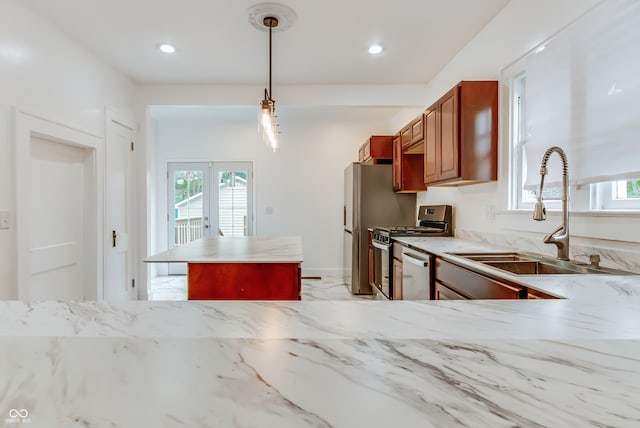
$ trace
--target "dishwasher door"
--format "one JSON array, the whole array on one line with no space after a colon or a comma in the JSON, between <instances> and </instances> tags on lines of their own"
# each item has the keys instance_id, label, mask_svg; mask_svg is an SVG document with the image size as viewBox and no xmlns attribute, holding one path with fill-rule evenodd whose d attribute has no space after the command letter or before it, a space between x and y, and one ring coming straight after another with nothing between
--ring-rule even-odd
<instances>
[{"instance_id":1,"label":"dishwasher door","mask_svg":"<svg viewBox=\"0 0 640 428\"><path fill-rule=\"evenodd\" d=\"M433 257L428 254L414 251L407 249L403 249L402 260L403 264L402 269L402 300L431 300L431 266Z\"/></svg>"}]
</instances>

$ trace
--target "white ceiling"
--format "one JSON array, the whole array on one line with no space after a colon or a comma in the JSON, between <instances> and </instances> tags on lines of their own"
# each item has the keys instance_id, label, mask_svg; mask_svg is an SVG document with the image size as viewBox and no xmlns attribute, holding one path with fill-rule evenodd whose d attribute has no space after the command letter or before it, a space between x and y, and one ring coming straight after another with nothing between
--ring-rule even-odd
<instances>
[{"instance_id":1,"label":"white ceiling","mask_svg":"<svg viewBox=\"0 0 640 428\"><path fill-rule=\"evenodd\" d=\"M507 4L509 0L386 0L375 2L363 0L279 0L297 13L297 22L288 30L273 34L273 84L418 84L427 82ZM140 83L239 84L265 84L268 78L268 34L255 29L249 22L247 9L260 1L250 0L21 0L27 5L114 67ZM170 56L160 53L156 46L165 42L174 44L178 51ZM366 50L374 42L384 46L383 53L373 58Z\"/></svg>"}]
</instances>

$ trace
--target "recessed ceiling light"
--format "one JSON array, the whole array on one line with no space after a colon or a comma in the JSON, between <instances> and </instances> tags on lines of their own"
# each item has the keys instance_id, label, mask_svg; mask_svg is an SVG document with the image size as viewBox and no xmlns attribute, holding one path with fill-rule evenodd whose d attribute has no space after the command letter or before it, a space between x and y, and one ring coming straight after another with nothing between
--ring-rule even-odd
<instances>
[{"instance_id":1,"label":"recessed ceiling light","mask_svg":"<svg viewBox=\"0 0 640 428\"><path fill-rule=\"evenodd\" d=\"M378 45L372 45L368 50L369 53L374 55L378 54L382 52L382 46Z\"/></svg>"},{"instance_id":2,"label":"recessed ceiling light","mask_svg":"<svg viewBox=\"0 0 640 428\"><path fill-rule=\"evenodd\" d=\"M161 44L159 47L160 50L165 53L174 53L176 49L175 48L173 45L167 44Z\"/></svg>"}]
</instances>

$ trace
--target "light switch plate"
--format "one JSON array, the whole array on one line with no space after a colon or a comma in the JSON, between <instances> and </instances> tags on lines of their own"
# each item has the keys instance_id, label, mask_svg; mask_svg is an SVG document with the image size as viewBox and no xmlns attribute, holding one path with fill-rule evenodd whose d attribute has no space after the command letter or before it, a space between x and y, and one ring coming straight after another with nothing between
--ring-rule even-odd
<instances>
[{"instance_id":1,"label":"light switch plate","mask_svg":"<svg viewBox=\"0 0 640 428\"><path fill-rule=\"evenodd\" d=\"M0 210L0 229L9 229L10 227L9 218L9 214L8 210Z\"/></svg>"}]
</instances>

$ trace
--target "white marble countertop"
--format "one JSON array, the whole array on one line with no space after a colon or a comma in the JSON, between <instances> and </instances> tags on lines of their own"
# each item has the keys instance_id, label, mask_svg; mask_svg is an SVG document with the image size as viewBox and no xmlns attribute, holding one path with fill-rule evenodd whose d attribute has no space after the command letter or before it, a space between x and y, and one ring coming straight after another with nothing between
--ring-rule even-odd
<instances>
[{"instance_id":1,"label":"white marble countertop","mask_svg":"<svg viewBox=\"0 0 640 428\"><path fill-rule=\"evenodd\" d=\"M145 258L144 262L159 262L163 263L170 262L226 263L303 263L302 242L300 236L247 236L245 237L206 237Z\"/></svg>"},{"instance_id":2,"label":"white marble countertop","mask_svg":"<svg viewBox=\"0 0 640 428\"><path fill-rule=\"evenodd\" d=\"M0 302L0 418L6 418L6 426L22 426L7 416L11 410L27 410L31 427L130 427L151 426L174 427L515 427L640 426L640 282L628 277L614 277L599 284L574 275L557 285L567 299L548 300L422 301L319 301L255 302L250 301L184 302ZM432 251L476 251L489 246L449 239L422 243ZM541 283L541 289L557 287Z\"/></svg>"},{"instance_id":3,"label":"white marble countertop","mask_svg":"<svg viewBox=\"0 0 640 428\"><path fill-rule=\"evenodd\" d=\"M583 301L599 301L608 299L627 298L632 295L640 298L640 275L605 275L593 274L585 275L581 274L543 275L517 275L486 266L480 263L458 257L451 253L503 251L508 252L513 251L513 249L453 238L438 237L434 238L424 237L410 238L396 238L400 242L455 262L460 265L517 283L560 297Z\"/></svg>"}]
</instances>

